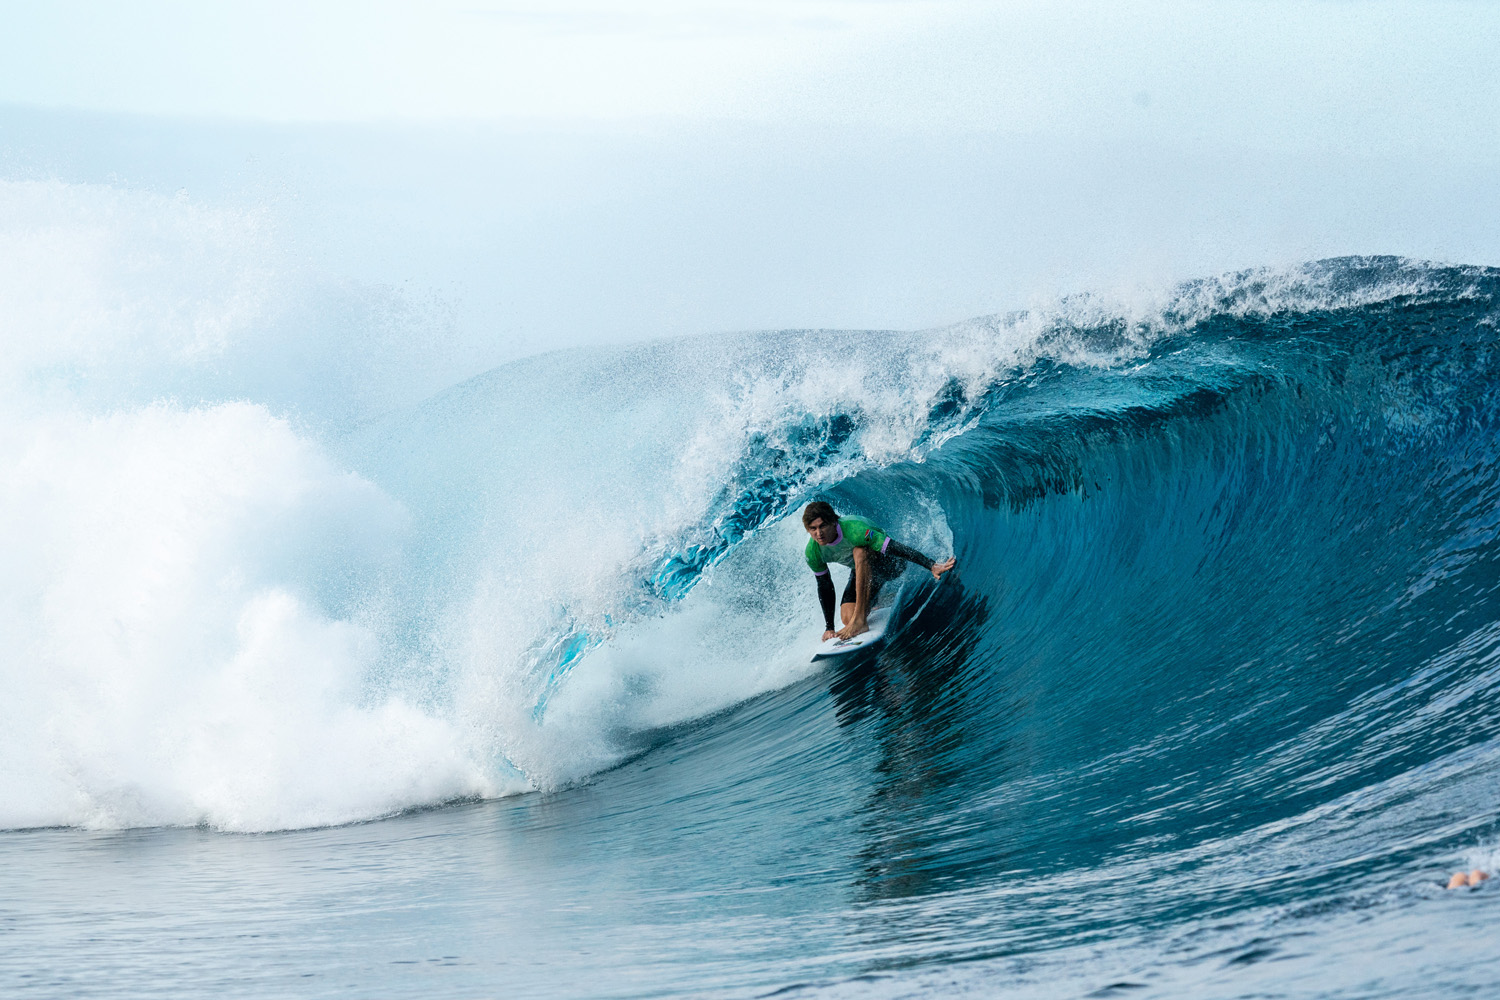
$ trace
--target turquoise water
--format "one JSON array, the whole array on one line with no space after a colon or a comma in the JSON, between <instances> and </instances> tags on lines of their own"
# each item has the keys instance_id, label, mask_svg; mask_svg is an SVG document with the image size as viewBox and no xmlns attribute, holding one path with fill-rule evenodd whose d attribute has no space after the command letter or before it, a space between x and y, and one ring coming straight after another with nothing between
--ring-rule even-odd
<instances>
[{"instance_id":1,"label":"turquoise water","mask_svg":"<svg viewBox=\"0 0 1500 1000\"><path fill-rule=\"evenodd\" d=\"M12 620L39 670L8 679L8 781L0 849L0 988L18 995L657 996L661 995L1480 996L1492 988L1494 890L1443 892L1449 871L1495 864L1500 756L1500 470L1496 271L1361 257L1202 281L1138 310L1088 300L926 332L761 333L543 356L512 364L354 428L312 432L245 401L41 421L7 503L32 517L51 571L13 583ZM820 627L794 510L821 497L960 567L942 586L908 575L887 644L848 663L807 663ZM105 486L126 499L102 515L89 498Z\"/></svg>"}]
</instances>

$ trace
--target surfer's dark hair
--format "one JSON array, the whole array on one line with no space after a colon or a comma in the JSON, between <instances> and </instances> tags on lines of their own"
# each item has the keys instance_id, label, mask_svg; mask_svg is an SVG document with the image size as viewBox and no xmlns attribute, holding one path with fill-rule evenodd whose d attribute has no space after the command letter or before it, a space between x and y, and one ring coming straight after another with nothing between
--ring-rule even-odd
<instances>
[{"instance_id":1,"label":"surfer's dark hair","mask_svg":"<svg viewBox=\"0 0 1500 1000\"><path fill-rule=\"evenodd\" d=\"M805 528L814 520L821 519L829 523L837 521L837 516L832 505L825 501L813 501L806 506L802 514L802 521Z\"/></svg>"}]
</instances>

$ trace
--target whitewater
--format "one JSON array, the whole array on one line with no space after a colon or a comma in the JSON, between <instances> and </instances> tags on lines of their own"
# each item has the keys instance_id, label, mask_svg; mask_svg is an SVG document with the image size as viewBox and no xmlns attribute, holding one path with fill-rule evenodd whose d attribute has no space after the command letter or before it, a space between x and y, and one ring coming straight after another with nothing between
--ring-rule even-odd
<instances>
[{"instance_id":1,"label":"whitewater","mask_svg":"<svg viewBox=\"0 0 1500 1000\"><path fill-rule=\"evenodd\" d=\"M1500 760L1500 270L1385 257L1350 257L1213 275L1129 298L1097 292L927 330L774 330L549 351L450 382L430 350L408 344L402 303L297 272L265 215L99 185L5 181L0 380L0 990L14 996L763 996L1454 996L1493 988L1492 888L1445 893L1452 869L1496 866ZM942 586L910 572L899 590L890 642L853 663L809 663L821 626L796 511L820 498L960 567Z\"/></svg>"}]
</instances>

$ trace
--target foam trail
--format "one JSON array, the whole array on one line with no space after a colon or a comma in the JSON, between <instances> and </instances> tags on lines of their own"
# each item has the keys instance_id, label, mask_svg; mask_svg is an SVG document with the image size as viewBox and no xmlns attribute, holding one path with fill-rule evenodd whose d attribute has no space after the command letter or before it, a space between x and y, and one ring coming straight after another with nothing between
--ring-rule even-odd
<instances>
[{"instance_id":1,"label":"foam trail","mask_svg":"<svg viewBox=\"0 0 1500 1000\"><path fill-rule=\"evenodd\" d=\"M343 822L461 796L494 794L506 786L469 754L462 732L433 705L375 683L384 640L379 591L397 565L409 515L371 483L330 460L314 440L261 402L185 404L160 398L184 388L206 396L255 383L235 362L248 351L275 350L266 327L302 291L279 283L281 259L262 217L119 190L48 182L0 184L0 314L5 317L0 382L8 388L0 413L0 566L0 618L6 639L0 676L0 826L208 824L230 829L272 829Z\"/></svg>"},{"instance_id":2,"label":"foam trail","mask_svg":"<svg viewBox=\"0 0 1500 1000\"><path fill-rule=\"evenodd\" d=\"M367 482L335 467L264 409L249 403L188 410L159 406L103 418L57 418L33 425L25 449L4 455L9 474L0 516L17 530L6 531L8 667L3 674L7 763L4 825L136 825L208 823L230 829L270 829L347 821L449 798L492 793L495 787L466 756L454 728L414 705L367 690L364 678L379 654L376 628L358 620L358 596L329 583L352 575L377 576L392 563L406 514Z\"/></svg>"}]
</instances>

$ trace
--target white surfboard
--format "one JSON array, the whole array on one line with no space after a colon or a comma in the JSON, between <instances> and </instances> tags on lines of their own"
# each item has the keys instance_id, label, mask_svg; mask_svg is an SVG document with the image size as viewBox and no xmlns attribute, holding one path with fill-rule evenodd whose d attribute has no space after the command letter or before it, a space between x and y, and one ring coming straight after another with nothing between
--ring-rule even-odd
<instances>
[{"instance_id":1,"label":"white surfboard","mask_svg":"<svg viewBox=\"0 0 1500 1000\"><path fill-rule=\"evenodd\" d=\"M892 607L880 607L872 610L867 616L868 631L849 639L842 639L836 636L820 643L812 659L814 661L846 655L869 648L883 640Z\"/></svg>"}]
</instances>

